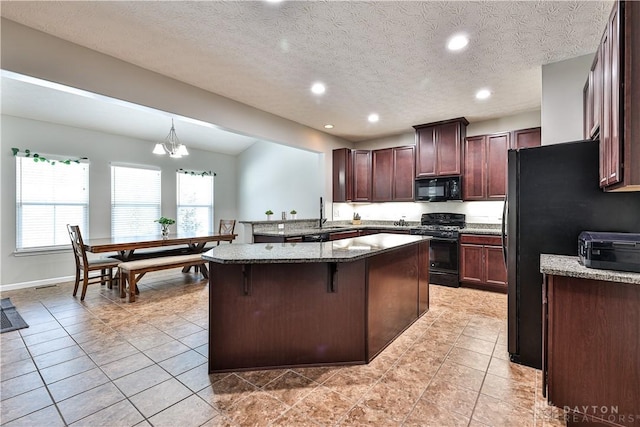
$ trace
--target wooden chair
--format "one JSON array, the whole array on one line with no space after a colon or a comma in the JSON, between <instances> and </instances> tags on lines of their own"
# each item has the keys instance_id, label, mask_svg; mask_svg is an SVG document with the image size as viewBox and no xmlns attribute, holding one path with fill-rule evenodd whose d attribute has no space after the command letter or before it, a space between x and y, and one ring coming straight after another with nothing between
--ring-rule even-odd
<instances>
[{"instance_id":1,"label":"wooden chair","mask_svg":"<svg viewBox=\"0 0 640 427\"><path fill-rule=\"evenodd\" d=\"M219 234L234 234L234 232L236 220L227 220L221 219L219 223L218 235ZM218 240L217 245L221 244Z\"/></svg>"},{"instance_id":2,"label":"wooden chair","mask_svg":"<svg viewBox=\"0 0 640 427\"><path fill-rule=\"evenodd\" d=\"M67 225L67 227L71 241L76 265L76 275L73 296L76 296L78 290L80 279L81 270L82 272L83 287L81 294L81 300L84 300L88 285L94 283L107 284L110 290L112 288L113 282L119 280L113 277L113 269L116 268L121 261L111 258L88 259L85 251L79 226L75 226ZM100 275L89 275L94 271L100 271Z\"/></svg>"}]
</instances>

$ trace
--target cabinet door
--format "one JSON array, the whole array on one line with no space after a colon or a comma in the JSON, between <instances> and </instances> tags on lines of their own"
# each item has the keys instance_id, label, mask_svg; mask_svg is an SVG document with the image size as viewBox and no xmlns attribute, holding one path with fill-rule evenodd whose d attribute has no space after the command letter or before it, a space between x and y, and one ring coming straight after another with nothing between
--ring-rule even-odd
<instances>
[{"instance_id":1,"label":"cabinet door","mask_svg":"<svg viewBox=\"0 0 640 427\"><path fill-rule=\"evenodd\" d=\"M464 148L464 165L463 188L463 196L464 200L484 200L486 196L486 169L485 136L476 136L466 138Z\"/></svg>"},{"instance_id":2,"label":"cabinet door","mask_svg":"<svg viewBox=\"0 0 640 427\"><path fill-rule=\"evenodd\" d=\"M487 179L487 200L504 200L506 192L507 170L507 153L509 146L510 137L509 133L488 135L486 139L486 157Z\"/></svg>"},{"instance_id":3,"label":"cabinet door","mask_svg":"<svg viewBox=\"0 0 640 427\"><path fill-rule=\"evenodd\" d=\"M484 247L486 283L503 286L506 291L507 279L507 272L503 256L502 248L494 246L486 246Z\"/></svg>"},{"instance_id":4,"label":"cabinet door","mask_svg":"<svg viewBox=\"0 0 640 427\"><path fill-rule=\"evenodd\" d=\"M353 174L352 169L352 164L351 149L345 148L333 150L333 202L351 202L353 186L352 179Z\"/></svg>"},{"instance_id":5,"label":"cabinet door","mask_svg":"<svg viewBox=\"0 0 640 427\"><path fill-rule=\"evenodd\" d=\"M416 161L416 177L427 177L436 175L436 167L435 126L421 128L416 130L416 144L417 148Z\"/></svg>"},{"instance_id":6,"label":"cabinet door","mask_svg":"<svg viewBox=\"0 0 640 427\"><path fill-rule=\"evenodd\" d=\"M620 133L620 43L619 18L618 7L614 7L609 23L609 31L610 41L609 45L610 67L610 105L609 109L610 115L610 139L608 161L609 159L607 185L615 184L621 181L620 158L620 146L621 144Z\"/></svg>"},{"instance_id":7,"label":"cabinet door","mask_svg":"<svg viewBox=\"0 0 640 427\"><path fill-rule=\"evenodd\" d=\"M592 102L592 118L591 127L589 135L590 138L595 136L600 130L602 114L603 92L603 63L600 51L597 51L595 56L592 74L592 87L593 85L592 94L593 99Z\"/></svg>"},{"instance_id":8,"label":"cabinet door","mask_svg":"<svg viewBox=\"0 0 640 427\"><path fill-rule=\"evenodd\" d=\"M367 150L355 150L352 152L353 160L353 201L371 201L371 151Z\"/></svg>"},{"instance_id":9,"label":"cabinet door","mask_svg":"<svg viewBox=\"0 0 640 427\"><path fill-rule=\"evenodd\" d=\"M394 155L392 147L387 149L377 150L372 151L372 201L392 201L393 171Z\"/></svg>"},{"instance_id":10,"label":"cabinet door","mask_svg":"<svg viewBox=\"0 0 640 427\"><path fill-rule=\"evenodd\" d=\"M460 281L471 283L483 283L483 245L460 244Z\"/></svg>"},{"instance_id":11,"label":"cabinet door","mask_svg":"<svg viewBox=\"0 0 640 427\"><path fill-rule=\"evenodd\" d=\"M461 129L461 124L457 122L439 125L436 129L436 147L437 153L436 170L437 176L456 175L461 175L461 144L462 140Z\"/></svg>"},{"instance_id":12,"label":"cabinet door","mask_svg":"<svg viewBox=\"0 0 640 427\"><path fill-rule=\"evenodd\" d=\"M605 187L608 183L610 159L611 131L611 76L610 33L607 28L603 36L600 49L601 57L603 64L603 89L602 110L600 140L600 186Z\"/></svg>"},{"instance_id":13,"label":"cabinet door","mask_svg":"<svg viewBox=\"0 0 640 427\"><path fill-rule=\"evenodd\" d=\"M406 147L397 147L393 149L394 160L393 167L394 174L393 177L393 190L392 199L395 201L414 201L415 160L415 147L411 146Z\"/></svg>"},{"instance_id":14,"label":"cabinet door","mask_svg":"<svg viewBox=\"0 0 640 427\"><path fill-rule=\"evenodd\" d=\"M511 144L511 148L517 149L518 148L525 148L537 146L541 146L541 130L540 126L535 128L524 129L518 130L513 132L513 136Z\"/></svg>"}]
</instances>

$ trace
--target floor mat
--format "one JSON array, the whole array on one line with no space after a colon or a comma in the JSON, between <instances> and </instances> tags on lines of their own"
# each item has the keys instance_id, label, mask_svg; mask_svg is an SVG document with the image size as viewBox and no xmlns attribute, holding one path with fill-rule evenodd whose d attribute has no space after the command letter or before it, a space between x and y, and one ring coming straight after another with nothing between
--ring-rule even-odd
<instances>
[{"instance_id":1,"label":"floor mat","mask_svg":"<svg viewBox=\"0 0 640 427\"><path fill-rule=\"evenodd\" d=\"M11 304L10 298L3 298L0 302L0 315L1 325L0 333L2 333L24 328L28 328L28 325L22 318L15 307Z\"/></svg>"}]
</instances>

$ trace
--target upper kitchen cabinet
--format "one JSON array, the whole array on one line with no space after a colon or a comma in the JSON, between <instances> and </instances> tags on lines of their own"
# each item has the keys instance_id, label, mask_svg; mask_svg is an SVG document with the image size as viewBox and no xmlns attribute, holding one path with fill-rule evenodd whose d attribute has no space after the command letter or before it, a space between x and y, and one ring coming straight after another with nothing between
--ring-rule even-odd
<instances>
[{"instance_id":1,"label":"upper kitchen cabinet","mask_svg":"<svg viewBox=\"0 0 640 427\"><path fill-rule=\"evenodd\" d=\"M536 127L532 128L517 130L512 132L510 148L516 149L521 148L533 147L541 145L541 127Z\"/></svg>"},{"instance_id":2,"label":"upper kitchen cabinet","mask_svg":"<svg viewBox=\"0 0 640 427\"><path fill-rule=\"evenodd\" d=\"M382 202L387 201L413 201L415 155L413 146L402 146L372 151L372 178L373 182L372 195L372 201Z\"/></svg>"},{"instance_id":3,"label":"upper kitchen cabinet","mask_svg":"<svg viewBox=\"0 0 640 427\"><path fill-rule=\"evenodd\" d=\"M405 146L403 147L393 147L393 201L414 201L414 196L415 159L415 146Z\"/></svg>"},{"instance_id":4,"label":"upper kitchen cabinet","mask_svg":"<svg viewBox=\"0 0 640 427\"><path fill-rule=\"evenodd\" d=\"M640 55L632 55L640 49L640 2L628 1L620 1L615 4L608 21L586 86L584 103L585 130L591 125L588 137L600 139L600 186L607 191L640 191Z\"/></svg>"},{"instance_id":5,"label":"upper kitchen cabinet","mask_svg":"<svg viewBox=\"0 0 640 427\"><path fill-rule=\"evenodd\" d=\"M367 202L371 201L372 191L372 178L371 159L372 155L370 150L352 150L353 166L353 202Z\"/></svg>"},{"instance_id":6,"label":"upper kitchen cabinet","mask_svg":"<svg viewBox=\"0 0 640 427\"><path fill-rule=\"evenodd\" d=\"M595 56L583 92L583 123L584 127L583 131L585 139L597 138L600 130L600 124L602 101L602 94L603 86L601 53L599 50Z\"/></svg>"},{"instance_id":7,"label":"upper kitchen cabinet","mask_svg":"<svg viewBox=\"0 0 640 427\"><path fill-rule=\"evenodd\" d=\"M507 160L507 151L510 145L510 132L487 135L483 135L466 138L464 146L463 200L503 200L506 194Z\"/></svg>"},{"instance_id":8,"label":"upper kitchen cabinet","mask_svg":"<svg viewBox=\"0 0 640 427\"><path fill-rule=\"evenodd\" d=\"M416 178L442 176L461 175L462 169L462 145L466 135L466 128L468 121L462 117L455 119L414 126L416 133Z\"/></svg>"},{"instance_id":9,"label":"upper kitchen cabinet","mask_svg":"<svg viewBox=\"0 0 640 427\"><path fill-rule=\"evenodd\" d=\"M333 150L333 202L350 202L353 197L353 193L352 150L348 148L343 148L339 149Z\"/></svg>"}]
</instances>

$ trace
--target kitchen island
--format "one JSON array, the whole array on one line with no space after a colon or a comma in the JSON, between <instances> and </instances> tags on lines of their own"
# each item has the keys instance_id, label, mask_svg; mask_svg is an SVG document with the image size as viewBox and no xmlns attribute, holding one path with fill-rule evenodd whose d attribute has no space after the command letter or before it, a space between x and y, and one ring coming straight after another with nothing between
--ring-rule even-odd
<instances>
[{"instance_id":1,"label":"kitchen island","mask_svg":"<svg viewBox=\"0 0 640 427\"><path fill-rule=\"evenodd\" d=\"M209 289L209 373L218 372L289 367L368 363L409 326L428 310L429 238L404 235L379 234L327 242L239 244L219 246L202 255L210 264Z\"/></svg>"}]
</instances>

